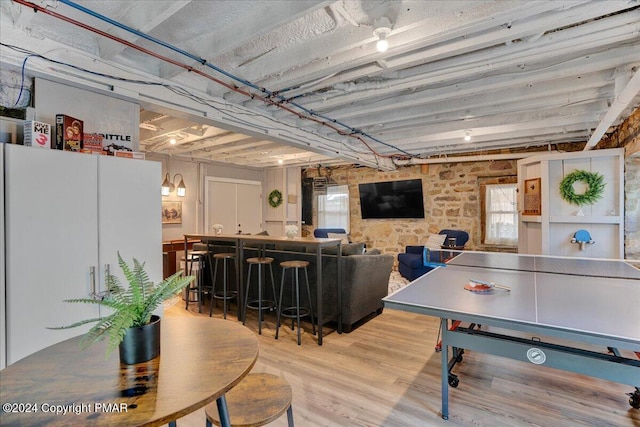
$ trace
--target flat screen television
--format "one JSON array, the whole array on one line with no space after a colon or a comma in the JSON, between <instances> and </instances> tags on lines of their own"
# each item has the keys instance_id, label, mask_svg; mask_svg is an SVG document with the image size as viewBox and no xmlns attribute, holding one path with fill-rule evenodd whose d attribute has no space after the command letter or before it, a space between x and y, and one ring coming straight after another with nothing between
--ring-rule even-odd
<instances>
[{"instance_id":1,"label":"flat screen television","mask_svg":"<svg viewBox=\"0 0 640 427\"><path fill-rule=\"evenodd\" d=\"M425 217L423 197L422 179L413 179L411 180L406 180L359 184L359 193L362 219L417 219Z\"/></svg>"}]
</instances>

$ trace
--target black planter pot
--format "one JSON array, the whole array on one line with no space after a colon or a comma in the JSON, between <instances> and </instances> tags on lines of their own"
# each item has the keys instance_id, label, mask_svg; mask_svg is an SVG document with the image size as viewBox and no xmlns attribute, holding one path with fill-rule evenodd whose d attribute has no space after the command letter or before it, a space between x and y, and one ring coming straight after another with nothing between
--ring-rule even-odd
<instances>
[{"instance_id":1,"label":"black planter pot","mask_svg":"<svg viewBox=\"0 0 640 427\"><path fill-rule=\"evenodd\" d=\"M128 329L119 347L120 362L126 364L134 364L148 361L160 355L160 316L152 315L150 323L140 327L136 327Z\"/></svg>"}]
</instances>

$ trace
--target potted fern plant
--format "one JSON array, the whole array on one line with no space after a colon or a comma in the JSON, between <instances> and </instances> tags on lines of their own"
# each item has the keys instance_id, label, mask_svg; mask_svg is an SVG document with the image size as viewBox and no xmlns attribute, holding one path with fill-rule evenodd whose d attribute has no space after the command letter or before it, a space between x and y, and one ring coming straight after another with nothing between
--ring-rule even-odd
<instances>
[{"instance_id":1,"label":"potted fern plant","mask_svg":"<svg viewBox=\"0 0 640 427\"><path fill-rule=\"evenodd\" d=\"M83 320L67 326L48 328L52 329L68 329L95 322L97 323L85 334L80 343L83 349L96 342L108 337L108 342L105 360L118 347L121 362L127 364L139 363L158 357L160 349L160 318L152 313L166 300L173 297L193 280L193 276L183 276L180 270L157 285L151 282L144 268L144 264L133 258L133 266L128 265L118 253L118 263L128 283L128 287L123 287L118 277L111 275L107 276L105 297L101 299L86 298L65 300L65 302L76 303L99 304L112 310L111 314L102 317Z\"/></svg>"}]
</instances>

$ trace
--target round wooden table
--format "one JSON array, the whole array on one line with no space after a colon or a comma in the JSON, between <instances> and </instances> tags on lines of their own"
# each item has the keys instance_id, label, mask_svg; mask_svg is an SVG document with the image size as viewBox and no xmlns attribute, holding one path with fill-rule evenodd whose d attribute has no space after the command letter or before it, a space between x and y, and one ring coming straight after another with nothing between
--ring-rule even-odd
<instances>
[{"instance_id":1,"label":"round wooden table","mask_svg":"<svg viewBox=\"0 0 640 427\"><path fill-rule=\"evenodd\" d=\"M27 357L0 371L0 418L2 425L33 425L59 426L66 425L119 426L156 426L169 423L214 401L225 404L224 394L240 381L252 368L258 356L258 341L253 332L240 324L217 319L193 317L163 317L161 327L161 356L150 361L134 365L120 365L117 350L105 361L106 342L95 344L85 350L79 350L79 336L44 349Z\"/></svg>"}]
</instances>

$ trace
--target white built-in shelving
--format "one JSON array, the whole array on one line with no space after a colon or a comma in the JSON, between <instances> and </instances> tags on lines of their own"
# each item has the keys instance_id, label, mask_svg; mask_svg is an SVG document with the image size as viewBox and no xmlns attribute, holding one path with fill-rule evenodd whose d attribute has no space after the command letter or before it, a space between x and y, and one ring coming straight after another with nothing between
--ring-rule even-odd
<instances>
[{"instance_id":1,"label":"white built-in shelving","mask_svg":"<svg viewBox=\"0 0 640 427\"><path fill-rule=\"evenodd\" d=\"M519 216L519 252L523 253L602 258L622 258L624 253L624 197L623 193L624 179L624 149L607 149L565 153L551 153L526 158L518 161ZM592 205L578 206L569 203L562 198L559 190L560 184L564 177L575 170L583 170L600 173L604 177L605 187L602 198ZM540 215L523 215L525 180L540 178L540 192L541 208ZM574 233L581 229L587 230L595 243L581 246L571 242ZM576 182L576 192L583 191L577 187L581 184Z\"/></svg>"}]
</instances>

